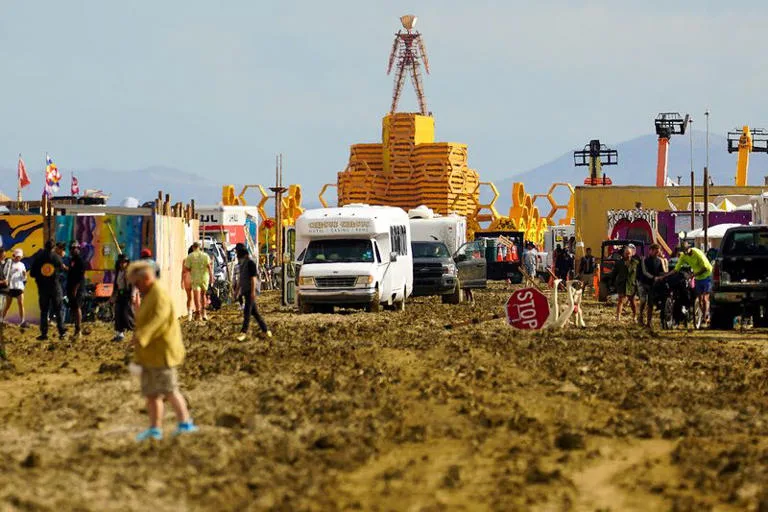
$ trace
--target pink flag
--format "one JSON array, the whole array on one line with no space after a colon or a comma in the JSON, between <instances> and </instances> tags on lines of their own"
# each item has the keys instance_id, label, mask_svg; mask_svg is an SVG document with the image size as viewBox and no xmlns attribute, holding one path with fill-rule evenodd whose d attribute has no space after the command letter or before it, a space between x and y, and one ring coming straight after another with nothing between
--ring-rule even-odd
<instances>
[{"instance_id":1,"label":"pink flag","mask_svg":"<svg viewBox=\"0 0 768 512\"><path fill-rule=\"evenodd\" d=\"M77 195L80 193L79 184L77 178L72 175L71 181L71 195Z\"/></svg>"}]
</instances>

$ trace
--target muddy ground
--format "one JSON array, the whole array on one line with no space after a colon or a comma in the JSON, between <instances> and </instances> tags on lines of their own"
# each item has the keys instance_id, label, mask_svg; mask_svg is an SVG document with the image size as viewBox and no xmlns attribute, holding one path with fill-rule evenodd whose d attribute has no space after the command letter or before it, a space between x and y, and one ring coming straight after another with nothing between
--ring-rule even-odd
<instances>
[{"instance_id":1,"label":"muddy ground","mask_svg":"<svg viewBox=\"0 0 768 512\"><path fill-rule=\"evenodd\" d=\"M184 324L188 356L180 375L201 433L140 445L133 440L147 419L136 381L127 371L128 344L112 342L109 326L101 325L79 342L36 342L36 330L4 329L9 362L0 372L0 510L13 510L227 510L768 510L768 474L767 331L652 333L628 323L616 324L607 308L592 302L585 306L588 329L523 334L496 320L445 330L444 324L500 313L509 290L499 285L478 295L475 307L442 305L435 299L410 300L406 312L358 313L299 316L279 307L275 294L262 295L262 309L276 336L271 340L234 341L238 312L232 308L216 314L207 325ZM171 412L166 412L166 435L174 426Z\"/></svg>"}]
</instances>

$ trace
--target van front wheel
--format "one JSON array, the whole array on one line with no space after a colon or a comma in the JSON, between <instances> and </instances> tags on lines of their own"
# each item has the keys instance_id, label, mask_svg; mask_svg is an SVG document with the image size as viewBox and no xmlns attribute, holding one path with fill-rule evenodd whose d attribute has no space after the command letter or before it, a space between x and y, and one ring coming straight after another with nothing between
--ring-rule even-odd
<instances>
[{"instance_id":1,"label":"van front wheel","mask_svg":"<svg viewBox=\"0 0 768 512\"><path fill-rule=\"evenodd\" d=\"M403 298L399 301L395 301L393 305L393 309L396 311L401 311L401 312L405 311L406 299L405 294L405 290L404 288L403 294Z\"/></svg>"},{"instance_id":2,"label":"van front wheel","mask_svg":"<svg viewBox=\"0 0 768 512\"><path fill-rule=\"evenodd\" d=\"M375 313L380 311L380 301L377 292L377 294L368 305L366 309L369 312Z\"/></svg>"}]
</instances>

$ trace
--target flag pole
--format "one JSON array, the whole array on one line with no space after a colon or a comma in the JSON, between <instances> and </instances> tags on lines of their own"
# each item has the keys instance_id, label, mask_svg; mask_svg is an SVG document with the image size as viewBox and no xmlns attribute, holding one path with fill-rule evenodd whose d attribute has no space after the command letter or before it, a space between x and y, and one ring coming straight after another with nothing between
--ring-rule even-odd
<instances>
[{"instance_id":1,"label":"flag pole","mask_svg":"<svg viewBox=\"0 0 768 512\"><path fill-rule=\"evenodd\" d=\"M17 202L20 204L16 206L19 208L22 201L21 179L20 170L20 164L22 155L19 152L19 160L17 163Z\"/></svg>"}]
</instances>

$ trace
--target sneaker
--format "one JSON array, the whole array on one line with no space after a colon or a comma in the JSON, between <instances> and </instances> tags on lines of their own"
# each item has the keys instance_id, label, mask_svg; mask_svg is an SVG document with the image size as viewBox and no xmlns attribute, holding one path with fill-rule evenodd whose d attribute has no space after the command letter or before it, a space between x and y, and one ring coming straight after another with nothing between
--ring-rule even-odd
<instances>
[{"instance_id":1,"label":"sneaker","mask_svg":"<svg viewBox=\"0 0 768 512\"><path fill-rule=\"evenodd\" d=\"M59 336L61 340L64 340L67 334L67 332L66 330L59 332Z\"/></svg>"},{"instance_id":2,"label":"sneaker","mask_svg":"<svg viewBox=\"0 0 768 512\"><path fill-rule=\"evenodd\" d=\"M37 341L47 341L48 339L47 335L41 335L36 338Z\"/></svg>"},{"instance_id":3,"label":"sneaker","mask_svg":"<svg viewBox=\"0 0 768 512\"><path fill-rule=\"evenodd\" d=\"M266 330L268 331L262 333L262 337L265 338L272 338L273 336L271 331L270 330Z\"/></svg>"},{"instance_id":4,"label":"sneaker","mask_svg":"<svg viewBox=\"0 0 768 512\"><path fill-rule=\"evenodd\" d=\"M22 329L26 329L29 325L26 321L24 321L18 326Z\"/></svg>"},{"instance_id":5,"label":"sneaker","mask_svg":"<svg viewBox=\"0 0 768 512\"><path fill-rule=\"evenodd\" d=\"M74 341L79 340L81 337L81 332L79 331L75 331L73 334L71 339Z\"/></svg>"},{"instance_id":6,"label":"sneaker","mask_svg":"<svg viewBox=\"0 0 768 512\"><path fill-rule=\"evenodd\" d=\"M236 338L237 341L241 342L246 340L247 338L247 334L245 333L240 333Z\"/></svg>"},{"instance_id":7,"label":"sneaker","mask_svg":"<svg viewBox=\"0 0 768 512\"><path fill-rule=\"evenodd\" d=\"M125 336L124 333L120 332L116 334L112 341L118 342L123 341Z\"/></svg>"},{"instance_id":8,"label":"sneaker","mask_svg":"<svg viewBox=\"0 0 768 512\"><path fill-rule=\"evenodd\" d=\"M199 431L199 428L195 425L191 419L186 422L179 423L176 429L173 434L175 436L187 433L193 433Z\"/></svg>"},{"instance_id":9,"label":"sneaker","mask_svg":"<svg viewBox=\"0 0 768 512\"><path fill-rule=\"evenodd\" d=\"M136 436L136 441L144 441L148 439L161 440L163 439L163 434L161 429L156 427L152 427L147 429Z\"/></svg>"},{"instance_id":10,"label":"sneaker","mask_svg":"<svg viewBox=\"0 0 768 512\"><path fill-rule=\"evenodd\" d=\"M187 321L191 322L193 319L193 313L190 309L188 312L187 319Z\"/></svg>"}]
</instances>

